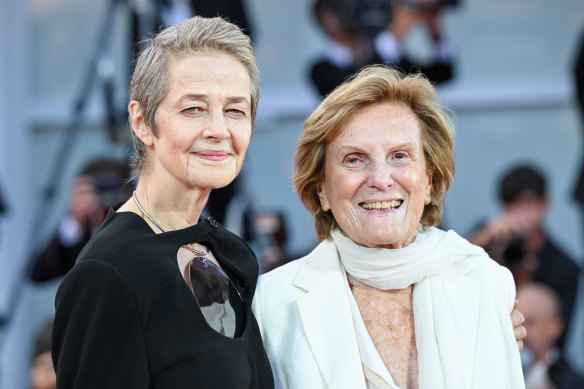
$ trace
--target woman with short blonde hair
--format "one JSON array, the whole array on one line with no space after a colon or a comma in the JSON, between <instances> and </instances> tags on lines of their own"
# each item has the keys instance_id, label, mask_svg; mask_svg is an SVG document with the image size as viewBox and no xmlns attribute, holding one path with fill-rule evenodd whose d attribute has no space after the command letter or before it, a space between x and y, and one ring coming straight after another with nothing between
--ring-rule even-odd
<instances>
[{"instance_id":1,"label":"woman with short blonde hair","mask_svg":"<svg viewBox=\"0 0 584 389\"><path fill-rule=\"evenodd\" d=\"M277 387L298 389L309 388L361 389L398 388L445 389L456 388L520 388L524 387L520 360L510 316L514 306L515 287L510 272L493 261L480 247L474 246L454 232L436 228L442 217L442 200L453 179L453 129L446 110L439 102L430 83L421 75L404 75L386 66L375 66L363 70L330 94L307 120L298 144L294 182L300 197L315 219L316 231L321 243L308 255L261 276L254 305L265 347L275 375Z\"/></svg>"},{"instance_id":2,"label":"woman with short blonde hair","mask_svg":"<svg viewBox=\"0 0 584 389\"><path fill-rule=\"evenodd\" d=\"M317 190L318 183L324 178L325 150L327 141L335 137L342 123L356 112L368 106L389 101L400 102L410 107L420 122L424 149L429 169L432 173L432 202L425 206L421 224L427 226L436 226L440 223L443 213L442 201L453 180L455 168L452 150L454 139L454 129L448 110L436 98L434 89L421 73L404 78L404 74L384 66L371 66L362 71L358 77L344 87L334 90L304 122L304 131L299 139L296 153L295 172L292 179L299 195L304 204L314 217L317 236L320 240L330 237L329 231L336 224L330 213L321 211Z\"/></svg>"}]
</instances>

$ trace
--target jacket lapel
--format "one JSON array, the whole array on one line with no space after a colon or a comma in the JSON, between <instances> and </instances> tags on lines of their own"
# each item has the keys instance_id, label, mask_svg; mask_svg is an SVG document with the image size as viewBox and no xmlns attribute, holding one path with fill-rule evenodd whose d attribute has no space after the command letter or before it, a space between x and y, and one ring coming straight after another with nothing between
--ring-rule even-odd
<instances>
[{"instance_id":1,"label":"jacket lapel","mask_svg":"<svg viewBox=\"0 0 584 389\"><path fill-rule=\"evenodd\" d=\"M294 283L298 287L308 292L297 299L297 303L302 324L311 349L327 386L331 388L365 388L365 380L348 297L345 292L345 281L339 261L336 247L328 240L319 245L299 270Z\"/></svg>"},{"instance_id":2,"label":"jacket lapel","mask_svg":"<svg viewBox=\"0 0 584 389\"><path fill-rule=\"evenodd\" d=\"M474 364L474 355L476 343L478 327L479 311L480 291L478 283L473 279L466 277L460 277L462 278L450 285L450 297L452 306L457 308L453 310L456 335L455 338L457 342L461 365L452 368L460 370L466 388L470 388L472 384L472 380Z\"/></svg>"},{"instance_id":3,"label":"jacket lapel","mask_svg":"<svg viewBox=\"0 0 584 389\"><path fill-rule=\"evenodd\" d=\"M452 276L453 270L450 273L429 277L416 284L414 291L414 308L416 335L416 341L418 346L419 378L420 387L429 386L439 388L444 387L438 383L449 383L447 387L468 388L472 385L472 375L474 366L475 350L479 319L480 288L477 281L464 275Z\"/></svg>"}]
</instances>

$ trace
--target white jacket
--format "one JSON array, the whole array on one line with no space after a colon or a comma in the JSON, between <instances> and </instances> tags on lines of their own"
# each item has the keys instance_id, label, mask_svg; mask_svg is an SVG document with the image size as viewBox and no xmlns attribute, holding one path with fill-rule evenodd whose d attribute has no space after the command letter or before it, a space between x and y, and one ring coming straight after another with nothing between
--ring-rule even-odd
<instances>
[{"instance_id":1,"label":"white jacket","mask_svg":"<svg viewBox=\"0 0 584 389\"><path fill-rule=\"evenodd\" d=\"M320 244L308 255L261 276L253 303L253 308L274 373L277 388L312 389L324 388L339 389L365 389L366 385L348 295L343 291L345 279L335 244L329 239ZM524 388L518 349L515 340L509 314L512 310L515 293L512 277L508 271L485 256L484 260L474 260L471 265L467 262L456 264L441 276L440 282L448 288L448 304L456 321L455 338L449 340L459 356L454 367L462 386L451 389L476 388ZM451 361L419 361L420 389L443 388L443 384L423 379L425 363L448 365ZM425 345L419 341L417 329L416 336L418 350ZM421 324L415 316L416 328ZM451 372L454 366L448 366Z\"/></svg>"}]
</instances>

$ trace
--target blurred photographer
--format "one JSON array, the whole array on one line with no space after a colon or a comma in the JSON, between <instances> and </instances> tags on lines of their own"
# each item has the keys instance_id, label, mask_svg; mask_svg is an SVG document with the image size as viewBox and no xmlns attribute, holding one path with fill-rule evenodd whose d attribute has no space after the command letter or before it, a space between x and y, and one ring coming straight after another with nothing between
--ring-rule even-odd
<instances>
[{"instance_id":1,"label":"blurred photographer","mask_svg":"<svg viewBox=\"0 0 584 389\"><path fill-rule=\"evenodd\" d=\"M444 36L441 25L442 13L446 5L454 5L456 1L420 0L393 0L316 0L313 5L313 15L319 26L328 38L328 44L322 57L310 67L310 75L314 85L321 95L325 96L348 77L355 73L363 66L378 63L383 63L394 66L406 72L422 72L435 84L450 80L453 76L453 51ZM418 25L423 25L428 33L432 46L431 58L423 63L410 58L403 48L404 39L411 28Z\"/></svg>"},{"instance_id":2,"label":"blurred photographer","mask_svg":"<svg viewBox=\"0 0 584 389\"><path fill-rule=\"evenodd\" d=\"M60 222L55 233L44 248L40 250L33 262L31 273L31 279L36 282L48 281L65 275L74 265L78 255L93 233L103 221L109 206L128 198L131 193L125 181L128 175L128 170L125 164L109 158L101 158L91 162L82 170L74 181L69 200L69 210Z\"/></svg>"},{"instance_id":3,"label":"blurred photographer","mask_svg":"<svg viewBox=\"0 0 584 389\"><path fill-rule=\"evenodd\" d=\"M548 286L560 296L562 316L567 328L570 324L577 291L579 268L575 263L546 232L543 223L549 204L545 176L531 165L516 166L504 174L499 185L499 197L502 207L501 212L483 223L468 236L470 242L484 248L492 258L509 267L516 279L518 285L527 281L535 281ZM557 340L560 347L564 342L564 334Z\"/></svg>"},{"instance_id":4,"label":"blurred photographer","mask_svg":"<svg viewBox=\"0 0 584 389\"><path fill-rule=\"evenodd\" d=\"M533 253L527 252L524 250L525 242L522 238L517 237L509 242L502 238L502 242L507 242L507 244L502 253L502 258L499 262L510 270L514 278L515 284L517 288L524 284L528 283L532 281L535 273L538 269L539 265L539 259Z\"/></svg>"}]
</instances>

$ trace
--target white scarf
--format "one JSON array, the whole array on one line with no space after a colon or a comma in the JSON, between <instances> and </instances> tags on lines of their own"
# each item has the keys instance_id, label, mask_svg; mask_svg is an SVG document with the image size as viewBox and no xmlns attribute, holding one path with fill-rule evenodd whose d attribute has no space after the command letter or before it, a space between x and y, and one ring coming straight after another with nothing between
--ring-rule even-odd
<instances>
[{"instance_id":1,"label":"white scarf","mask_svg":"<svg viewBox=\"0 0 584 389\"><path fill-rule=\"evenodd\" d=\"M433 227L423 227L418 224L415 240L408 246L396 249L370 248L358 245L341 231L337 229L331 231L331 235L338 249L342 263L347 273L359 281L371 286L382 290L395 289L402 289L417 283L426 277L432 276L440 273L454 264L473 255L483 256L487 254L483 249L470 243L451 230L446 232Z\"/></svg>"},{"instance_id":2,"label":"white scarf","mask_svg":"<svg viewBox=\"0 0 584 389\"><path fill-rule=\"evenodd\" d=\"M466 274L474 268L478 261L489 258L483 249L468 242L453 231L446 232L433 227L425 228L418 226L415 240L408 246L397 249L378 249L359 246L338 229L330 232L336 245L345 271L356 279L370 286L384 290L391 289L401 289L414 284L413 297L414 321L418 355L419 387L436 389L467 388L522 388L523 384L518 351L515 344L508 315L514 296L513 282L495 271L495 281L504 289L511 289L510 301L500 301L503 294L488 290L471 304L480 306L482 335L476 338L474 346L469 349L460 336L474 319L454 306L450 280L445 274L456 264L456 274ZM504 307L503 311L490 309L493 304ZM505 353L501 353L501 340L505 345ZM482 366L485 359L489 360L489 366Z\"/></svg>"}]
</instances>

